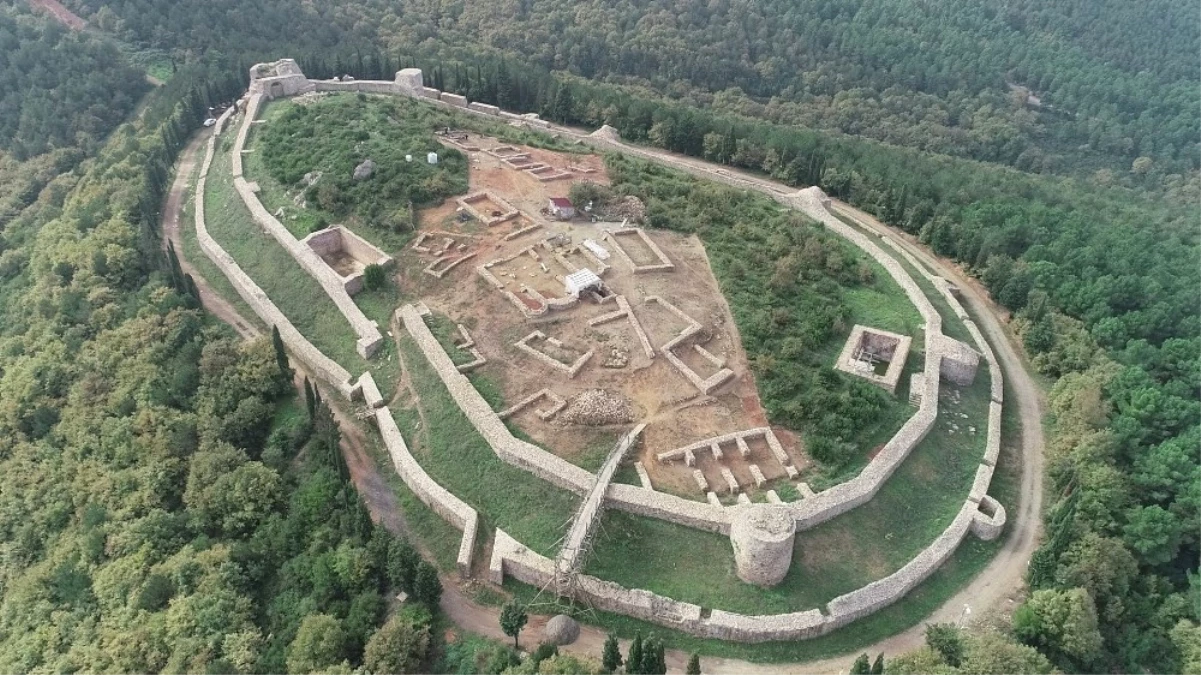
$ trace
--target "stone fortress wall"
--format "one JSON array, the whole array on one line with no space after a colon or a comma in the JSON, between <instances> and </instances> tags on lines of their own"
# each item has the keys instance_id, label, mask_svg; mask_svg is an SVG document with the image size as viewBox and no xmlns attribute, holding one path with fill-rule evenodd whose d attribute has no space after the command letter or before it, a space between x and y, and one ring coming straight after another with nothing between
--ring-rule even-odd
<instances>
[{"instance_id":1,"label":"stone fortress wall","mask_svg":"<svg viewBox=\"0 0 1201 675\"><path fill-rule=\"evenodd\" d=\"M274 304L264 291L241 269L234 260L209 234L206 226L204 198L207 177L215 152L217 140L234 111L231 107L219 118L207 143L195 194L195 223L198 241L202 252L224 273L240 296L266 324L276 327L290 353L302 362L316 376L335 387L347 397L351 397L357 387L351 383L351 375L347 370L326 356L306 339Z\"/></svg>"},{"instance_id":2,"label":"stone fortress wall","mask_svg":"<svg viewBox=\"0 0 1201 675\"><path fill-rule=\"evenodd\" d=\"M249 131L259 112L265 96L261 88L276 82L275 78L252 81L249 98L246 104L242 122L232 150L234 184L236 190L257 224L274 238L322 287L348 321L358 337L355 348L361 357L370 358L384 341L378 325L367 317L352 299L341 276L336 272L310 247L298 239L264 207L257 195L257 185L247 181L243 175L242 158Z\"/></svg>"},{"instance_id":3,"label":"stone fortress wall","mask_svg":"<svg viewBox=\"0 0 1201 675\"><path fill-rule=\"evenodd\" d=\"M897 572L829 602L826 615L817 609L787 614L747 616L714 609L708 615L699 607L580 574L575 591L599 607L706 637L751 642L807 638L821 635L897 601L937 569L950 556L969 531L985 540L999 536L1005 521L1004 507L986 494L1000 447L1001 373L991 350L944 281L935 283L964 321L989 366L992 383L987 449L968 498L950 526L927 548ZM869 500L936 422L941 360L941 317L902 266L862 234L830 215L827 197L816 187L789 193L697 162L682 160L673 165L704 178L762 192L809 215L867 252L899 283L926 321L926 359L920 408L856 479L785 506L801 530L839 515ZM459 405L500 458L577 494L587 493L596 476L536 446L516 439L436 342L417 309L408 304L396 312ZM654 152L621 143L610 128L589 135L550 125L534 116L513 114L479 106L472 108L438 99L440 93L423 86L419 69L400 70L394 82L300 82L290 68L283 68L281 88L273 89L271 78L252 81L250 93L255 112L263 96L292 95L309 91L351 91L406 95L484 115L497 115L599 147L662 161ZM401 477L435 511L464 531L459 558L460 569L469 574L478 516L473 509L435 483L411 457L386 406L374 413ZM730 508L695 502L631 485L611 484L605 495L606 505L692 527L729 534L731 518ZM349 397L363 392L368 373L352 386L346 372L311 346L206 233L201 247L217 263L260 316L276 318L290 330L284 342L307 363L306 357L326 360L331 367L317 373ZM544 585L554 580L554 562L531 552L498 528L489 567L491 579L500 582L506 573L529 584ZM240 152L253 114L249 107L234 153L235 169L240 169ZM215 136L210 142L197 193L203 196L203 181L212 158ZM203 230L203 207L198 208L197 230ZM218 125L217 134L229 116L228 111Z\"/></svg>"},{"instance_id":4,"label":"stone fortress wall","mask_svg":"<svg viewBox=\"0 0 1201 675\"><path fill-rule=\"evenodd\" d=\"M233 259L208 233L205 220L204 199L207 176L212 163L217 142L233 112L232 107L220 117L207 144L196 189L195 210L195 226L201 250L226 276L240 296L265 323L277 327L290 355L302 363L314 376L335 387L349 401L360 397L367 407L374 410L374 418L399 475L413 492L432 509L464 532L457 561L460 572L469 575L478 524L476 511L436 483L412 457L370 372L364 372L357 381L352 382L350 373L311 344Z\"/></svg>"}]
</instances>

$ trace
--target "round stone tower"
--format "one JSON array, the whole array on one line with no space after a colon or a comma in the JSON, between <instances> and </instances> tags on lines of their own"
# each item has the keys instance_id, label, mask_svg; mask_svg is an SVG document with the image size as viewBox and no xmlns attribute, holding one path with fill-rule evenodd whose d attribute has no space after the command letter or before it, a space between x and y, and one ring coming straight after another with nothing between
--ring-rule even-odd
<instances>
[{"instance_id":1,"label":"round stone tower","mask_svg":"<svg viewBox=\"0 0 1201 675\"><path fill-rule=\"evenodd\" d=\"M784 579L789 569L793 555L795 532L795 522L785 507L763 504L738 506L734 515L730 532L738 576L745 582L765 587L774 586Z\"/></svg>"}]
</instances>

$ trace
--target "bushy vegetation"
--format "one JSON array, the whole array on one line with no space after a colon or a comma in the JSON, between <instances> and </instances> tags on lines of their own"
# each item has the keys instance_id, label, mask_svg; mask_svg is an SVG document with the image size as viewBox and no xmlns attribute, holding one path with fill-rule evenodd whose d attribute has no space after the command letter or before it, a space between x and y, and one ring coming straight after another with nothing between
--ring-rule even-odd
<instances>
[{"instance_id":1,"label":"bushy vegetation","mask_svg":"<svg viewBox=\"0 0 1201 675\"><path fill-rule=\"evenodd\" d=\"M639 160L610 155L607 162L615 193L635 195L645 203L649 226L698 234L703 240L715 274L732 311L770 421L802 433L806 451L833 472L864 458L867 441L890 436L908 414L907 406L875 386L831 368L831 361L855 322L879 325L873 316L854 316L844 296L850 289L881 289L894 305L909 302L887 276L881 278L861 253L829 234L797 212L784 209L764 196L715 186Z\"/></svg>"},{"instance_id":2,"label":"bushy vegetation","mask_svg":"<svg viewBox=\"0 0 1201 675\"><path fill-rule=\"evenodd\" d=\"M150 86L142 72L128 64L114 45L90 34L73 32L60 24L30 17L11 7L0 8L0 150L11 152L19 160L51 151L73 150L92 151L108 132L123 120Z\"/></svg>"},{"instance_id":3,"label":"bushy vegetation","mask_svg":"<svg viewBox=\"0 0 1201 675\"><path fill-rule=\"evenodd\" d=\"M94 27L170 54L182 70L147 110L140 133L125 132L87 173L55 179L23 215L13 217L62 166L38 165L39 178L6 203L0 289L5 310L3 379L34 377L4 396L7 414L41 437L25 467L73 457L59 446L82 441L56 437L78 351L132 315L161 313L144 281L158 260L153 224L172 158L208 104L231 97L250 63L295 54L310 74L386 78L400 65L422 64L435 87L581 125L612 124L628 139L768 174L791 184L817 184L962 261L1018 319L1014 322L1040 370L1058 380L1051 397L1055 430L1049 452L1050 506L1047 541L1032 565L1031 584L1078 602L1071 589L1084 588L1101 618L1099 660L1107 670L1196 670L1198 519L1198 360L1197 187L1196 22L1183 15L1186 3L1020 2L1000 8L988 3L905 2L871 8L855 3L724 5L572 5L546 0L509 6L478 3L429 11L425 5L222 0L184 5L143 0L68 0ZM13 569L60 569L35 553L77 517L62 498L30 527L5 540L22 548ZM44 633L64 621L63 611L92 612L87 596L63 592L53 618L34 601L20 603L26 626ZM1033 630L1047 621L1030 621L1016 631L1067 669L1087 669L1056 633ZM917 152L914 147L992 160L1033 171L1073 171L1082 179L1066 180ZM126 643L135 632L91 622L71 633L80 642L105 631ZM786 125L798 121L912 146L908 149ZM1051 107L1034 108L1005 93L1007 82L1029 88ZM856 633L887 634L892 611L857 623ZM789 652L827 653L849 639L836 634ZM124 455L124 470L150 472L159 458ZM971 669L1021 670L1025 661L992 661ZM1059 616L1058 604L1032 600L1035 616ZM35 651L56 659L70 648L60 640ZM17 95L44 102L52 93L34 91L43 78ZM28 588L4 576L5 601ZM429 49L402 56L394 49L423 42ZM1001 641L979 653L1010 653L1012 644ZM136 418L156 430L162 415ZM573 69L577 76L547 73L545 67ZM205 86L190 78L208 67ZM64 662L59 669L105 666ZM610 78L605 86L578 76ZM783 653L769 644L754 653ZM70 194L69 225L61 222ZM934 580L956 578L954 568Z\"/></svg>"},{"instance_id":4,"label":"bushy vegetation","mask_svg":"<svg viewBox=\"0 0 1201 675\"><path fill-rule=\"evenodd\" d=\"M514 6L480 4L434 12L417 0L382 5L341 2L331 7L298 5L287 0L218 0L180 13L146 0L75 0L71 3L135 43L169 50L198 49L263 54L301 44L322 53L332 74L395 71L363 46L431 45L443 52L505 54L514 60L593 79L640 86L694 106L878 139L896 145L1002 163L1032 171L1084 172L1102 169L1113 179L1151 184L1132 164L1142 156L1153 162L1152 173L1195 172L1201 162L1196 141L1201 124L1195 78L1198 67L1198 28L1190 4L1169 0L1134 6L1119 0L1020 1L1000 8L983 0L921 2L910 0L882 6L857 0L838 2L775 0L752 4L656 1L618 6L598 1L531 0ZM502 87L501 104L510 107L523 91ZM449 66L435 83L440 90L454 82L456 70Z\"/></svg>"},{"instance_id":5,"label":"bushy vegetation","mask_svg":"<svg viewBox=\"0 0 1201 675\"><path fill-rule=\"evenodd\" d=\"M325 214L331 222L351 218L372 226L396 230L412 229L412 208L418 208L467 191L467 161L463 152L440 145L435 138L432 110L413 101L394 98L370 98L363 96L341 96L324 99L310 105L291 105L264 127L256 146L270 175L282 185L303 191L308 208ZM355 168L369 161L374 168L366 178L355 179ZM434 166L426 162L428 152L437 152L439 160ZM319 174L314 183L304 185L303 178Z\"/></svg>"},{"instance_id":6,"label":"bushy vegetation","mask_svg":"<svg viewBox=\"0 0 1201 675\"><path fill-rule=\"evenodd\" d=\"M419 598L436 598L428 569L405 543L370 524L338 451L338 431L323 404L305 408L292 402L290 378L269 339L242 344L205 320L174 262L161 255L156 237L157 211L172 156L221 90L199 85L192 71L150 98L139 121L119 129L79 177L59 177L2 232L10 267L0 284L0 477L0 529L4 563L0 568L0 669L12 671L261 672L359 665L365 645L386 617L390 589L405 588Z\"/></svg>"}]
</instances>

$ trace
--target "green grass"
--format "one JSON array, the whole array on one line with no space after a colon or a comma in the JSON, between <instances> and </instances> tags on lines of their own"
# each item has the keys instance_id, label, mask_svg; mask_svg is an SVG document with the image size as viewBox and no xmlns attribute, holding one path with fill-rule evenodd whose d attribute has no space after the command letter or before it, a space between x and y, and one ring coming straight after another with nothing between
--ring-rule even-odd
<instances>
[{"instance_id":1,"label":"green grass","mask_svg":"<svg viewBox=\"0 0 1201 675\"><path fill-rule=\"evenodd\" d=\"M948 336L974 346L974 342L963 321L953 310L946 299L925 276L921 271L910 264L906 258L886 244L882 242L878 244L888 253L893 256L915 281L921 290L932 303L942 319L943 333ZM874 232L866 229L854 219L836 212L832 214L845 224L874 240L880 238ZM919 315L917 325L921 324Z\"/></svg>"},{"instance_id":2,"label":"green grass","mask_svg":"<svg viewBox=\"0 0 1201 675\"><path fill-rule=\"evenodd\" d=\"M920 623L964 586L981 573L1012 534L1012 528L1007 528L1000 538L991 542L980 541L969 533L949 560L925 581L898 602L829 635L809 640L755 644L745 644L703 639L646 622L615 614L585 609L578 606L537 606L538 613L552 614L564 611L626 638L632 638L636 631L646 635L653 633L665 639L670 648L697 652L704 656L740 659L757 662L795 662L816 660L852 653ZM1009 509L1011 519L1016 511L1021 462L1009 444L1019 438L1022 423L1015 406L1007 406L1002 420L1003 438L1002 454L989 493ZM537 593L537 589L508 579L504 587L517 598L529 602ZM870 503L825 525L797 536L820 534L820 528L838 523L849 524L846 518L870 508ZM674 555L675 560L700 557L702 552L689 550L686 555ZM821 579L810 574L809 583L821 583ZM1007 399L1012 400L1012 389L1007 386ZM961 504L966 490L958 500ZM884 548L878 541L875 547ZM642 558L631 558L628 563ZM877 499L884 496L883 489Z\"/></svg>"},{"instance_id":3,"label":"green grass","mask_svg":"<svg viewBox=\"0 0 1201 675\"><path fill-rule=\"evenodd\" d=\"M490 533L493 528L500 527L533 550L546 555L554 555L556 543L565 532L565 527L579 502L577 497L499 459L461 411L419 349L406 333L400 336L401 353L426 420L426 427L415 434L416 416L397 410L393 412L417 460L437 482L477 509L482 517L481 532Z\"/></svg>"},{"instance_id":4,"label":"green grass","mask_svg":"<svg viewBox=\"0 0 1201 675\"><path fill-rule=\"evenodd\" d=\"M431 332L456 366L472 362L475 358L471 353L456 346L456 341L461 339L456 323L444 315L433 312L430 316L426 317L426 322Z\"/></svg>"},{"instance_id":5,"label":"green grass","mask_svg":"<svg viewBox=\"0 0 1201 675\"><path fill-rule=\"evenodd\" d=\"M232 139L225 137L211 167L206 186L206 214L209 233L235 260L239 265L267 294L303 335L321 351L356 376L365 370L371 371L386 400L393 392L398 375L392 342L387 340L371 360L362 360L355 348L357 335L318 282L307 273L282 246L257 226L234 188L228 149ZM386 329L394 301L378 299L368 293L363 311Z\"/></svg>"},{"instance_id":6,"label":"green grass","mask_svg":"<svg viewBox=\"0 0 1201 675\"><path fill-rule=\"evenodd\" d=\"M443 572L455 571L461 533L426 505L410 490L397 473L380 436L360 423L360 428L369 432L364 435L368 438L367 450L383 478L396 495L406 524L413 535L422 542L433 556L435 565ZM404 414L412 414L413 420L417 416L409 411L393 412L399 425L406 422L412 424Z\"/></svg>"},{"instance_id":7,"label":"green grass","mask_svg":"<svg viewBox=\"0 0 1201 675\"><path fill-rule=\"evenodd\" d=\"M746 613L785 612L821 607L833 598L896 571L935 539L955 517L969 490L984 449L989 398L988 369L981 369L973 386L961 392L963 398L957 404L950 398L953 388L944 384L938 422L871 502L798 535L792 568L782 584L768 590L741 583L735 574L729 539L658 520L608 511L588 572L597 576L703 606ZM977 427L974 436L967 433L968 425Z\"/></svg>"},{"instance_id":8,"label":"green grass","mask_svg":"<svg viewBox=\"0 0 1201 675\"><path fill-rule=\"evenodd\" d=\"M872 283L848 288L843 293L845 303L849 306L853 323L911 336L919 332L924 322L919 312L900 286L878 262L855 249L873 271ZM842 343L836 346L841 349Z\"/></svg>"},{"instance_id":9,"label":"green grass","mask_svg":"<svg viewBox=\"0 0 1201 675\"><path fill-rule=\"evenodd\" d=\"M214 291L233 306L244 319L259 328L264 329L264 325L248 304L243 301L225 275L204 253L200 248L195 229L194 211L195 185L195 171L190 179L190 188L193 198L186 201L179 217L181 248L176 252L196 269ZM233 333L233 328L229 326L229 331ZM195 169L199 171L199 163Z\"/></svg>"}]
</instances>

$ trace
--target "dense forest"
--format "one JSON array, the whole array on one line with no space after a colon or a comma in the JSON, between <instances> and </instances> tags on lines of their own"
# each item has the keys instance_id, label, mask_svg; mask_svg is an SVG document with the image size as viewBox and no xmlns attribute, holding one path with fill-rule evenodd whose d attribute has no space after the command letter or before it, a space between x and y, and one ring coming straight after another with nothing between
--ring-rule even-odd
<instances>
[{"instance_id":1,"label":"dense forest","mask_svg":"<svg viewBox=\"0 0 1201 675\"><path fill-rule=\"evenodd\" d=\"M885 4L853 0L685 1L647 0L632 2L521 0L443 4L426 0L299 6L280 0L251 3L213 2L194 13L147 0L76 0L89 14L107 6L98 19L153 47L180 50L179 36L191 30L186 47L228 49L234 36L214 29L235 19L249 22L255 48L285 25L318 20L314 39L326 41L340 29L402 50L432 44L477 44L521 56L532 64L616 83L644 85L692 105L873 138L899 145L1002 163L1037 172L1110 170L1129 175L1136 160L1159 173L1180 173L1201 168L1201 99L1194 81L1201 64L1198 23L1190 3L1165 0L1134 5L1118 0L1019 1L1000 6L985 0L910 0Z\"/></svg>"},{"instance_id":2,"label":"dense forest","mask_svg":"<svg viewBox=\"0 0 1201 675\"><path fill-rule=\"evenodd\" d=\"M35 20L28 16L0 10L0 149L21 160L53 150L78 148L87 151L93 150L106 133L123 120L149 86L142 72L128 65L114 46L89 35L74 33L59 24Z\"/></svg>"},{"instance_id":3,"label":"dense forest","mask_svg":"<svg viewBox=\"0 0 1201 675\"><path fill-rule=\"evenodd\" d=\"M193 285L158 247L157 210L175 154L202 118L205 106L243 86L218 91L222 79L191 72L152 96L139 118L115 131L95 158L56 179L3 230L0 272L0 550L0 670L12 672L309 672L363 667L372 672L416 671L429 655L431 612L441 590L436 572L410 545L371 523L352 485L338 445L341 436L326 404L314 393L298 404L287 362L269 339L243 344L216 327L197 306ZM112 131L67 117L77 153ZM403 588L416 602L386 622L389 598Z\"/></svg>"},{"instance_id":4,"label":"dense forest","mask_svg":"<svg viewBox=\"0 0 1201 675\"><path fill-rule=\"evenodd\" d=\"M1005 638L1035 647L1042 655L972 639L962 649L1017 654L1038 669L1199 671L1201 587L1197 522L1201 522L1201 328L1197 230L1198 26L1189 3L1046 2L758 3L609 3L520 0L511 3L343 2L316 4L274 0L179 3L73 0L95 27L137 45L167 50L185 74L158 93L137 124L118 132L96 159L40 188L24 190L0 242L0 357L3 567L0 571L0 661L7 670L205 668L280 670L288 664L296 634L357 635L321 652L325 666L362 663L364 595L384 589L362 585L283 587L274 571L288 564L315 571L346 554L377 570L389 563L375 532L365 530L312 421L288 421L288 397L266 347L238 348L202 324L184 283L161 271L154 221L172 158L206 106L240 89L247 64L294 55L311 75L385 76L398 65L421 64L434 85L566 123L615 126L628 139L766 174L794 185L817 184L964 263L1006 308L1036 367L1052 379L1047 533L1028 574L1032 591ZM291 503L323 490L347 525L298 550L264 545L296 525ZM39 143L86 153L121 117L90 117L97 100L85 95L70 120L49 122ZM222 504L205 495L206 470L274 486L266 502ZM957 669L945 639L898 665L917 671ZM20 45L90 40L35 26L14 32ZM0 71L0 92L59 85L7 68ZM194 618L228 619L228 635ZM67 167L42 162L36 169L46 179ZM54 90L28 100L56 100ZM301 462L278 463L298 450Z\"/></svg>"}]
</instances>

